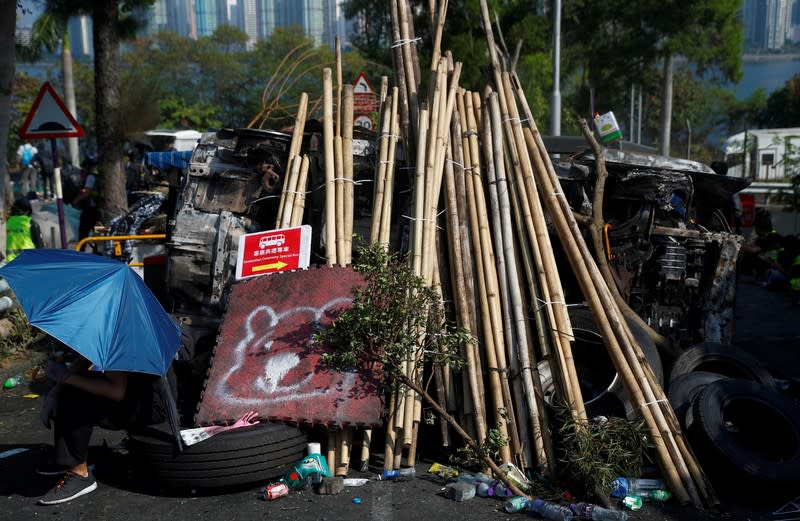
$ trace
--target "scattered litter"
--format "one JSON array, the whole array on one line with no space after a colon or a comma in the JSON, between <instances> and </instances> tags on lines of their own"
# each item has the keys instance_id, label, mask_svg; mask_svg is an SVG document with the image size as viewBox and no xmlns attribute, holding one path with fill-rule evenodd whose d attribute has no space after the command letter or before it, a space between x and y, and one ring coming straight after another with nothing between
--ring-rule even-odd
<instances>
[{"instance_id":1,"label":"scattered litter","mask_svg":"<svg viewBox=\"0 0 800 521\"><path fill-rule=\"evenodd\" d=\"M13 449L7 450L1 453L0 454L0 459L12 456L30 450L27 448L17 448Z\"/></svg>"},{"instance_id":2,"label":"scattered litter","mask_svg":"<svg viewBox=\"0 0 800 521\"><path fill-rule=\"evenodd\" d=\"M352 503L357 504L361 504L362 501L360 497L354 497L352 501Z\"/></svg>"},{"instance_id":3,"label":"scattered litter","mask_svg":"<svg viewBox=\"0 0 800 521\"><path fill-rule=\"evenodd\" d=\"M321 481L316 489L319 494L324 495L335 495L341 493L344 489L344 479L340 476L335 476L333 477L323 477Z\"/></svg>"},{"instance_id":4,"label":"scattered litter","mask_svg":"<svg viewBox=\"0 0 800 521\"><path fill-rule=\"evenodd\" d=\"M22 396L23 398L36 399L40 397L40 395L35 393L27 393Z\"/></svg>"},{"instance_id":5,"label":"scattered litter","mask_svg":"<svg viewBox=\"0 0 800 521\"><path fill-rule=\"evenodd\" d=\"M471 498L475 497L476 492L476 488L473 484L459 481L448 483L445 487L445 496L459 502L471 499Z\"/></svg>"},{"instance_id":6,"label":"scattered litter","mask_svg":"<svg viewBox=\"0 0 800 521\"><path fill-rule=\"evenodd\" d=\"M346 478L342 480L345 487L356 486L363 486L371 480L367 478Z\"/></svg>"},{"instance_id":7,"label":"scattered litter","mask_svg":"<svg viewBox=\"0 0 800 521\"><path fill-rule=\"evenodd\" d=\"M448 479L456 479L460 472L458 469L448 466L444 465L434 462L428 469L428 473L435 474L443 478Z\"/></svg>"}]
</instances>

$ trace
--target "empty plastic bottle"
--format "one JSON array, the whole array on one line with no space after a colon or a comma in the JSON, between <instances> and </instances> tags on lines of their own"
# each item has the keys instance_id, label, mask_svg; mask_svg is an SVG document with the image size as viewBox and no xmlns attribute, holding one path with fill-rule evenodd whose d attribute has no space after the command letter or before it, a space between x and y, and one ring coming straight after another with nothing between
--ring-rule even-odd
<instances>
[{"instance_id":1,"label":"empty plastic bottle","mask_svg":"<svg viewBox=\"0 0 800 521\"><path fill-rule=\"evenodd\" d=\"M553 521L571 521L574 517L572 512L569 508L550 502L540 499L533 499L528 506L529 511L539 514L543 518Z\"/></svg>"},{"instance_id":2,"label":"empty plastic bottle","mask_svg":"<svg viewBox=\"0 0 800 521\"><path fill-rule=\"evenodd\" d=\"M581 502L576 504L571 504L570 508L579 519L598 521L627 521L627 512L611 510L594 504Z\"/></svg>"},{"instance_id":3,"label":"empty plastic bottle","mask_svg":"<svg viewBox=\"0 0 800 521\"><path fill-rule=\"evenodd\" d=\"M481 497L494 497L494 488L488 483L480 481L475 484L476 488L476 494Z\"/></svg>"},{"instance_id":4,"label":"empty plastic bottle","mask_svg":"<svg viewBox=\"0 0 800 521\"><path fill-rule=\"evenodd\" d=\"M4 385L3 383L3 388L10 389L17 386L24 382L24 378L20 375L16 375L18 376L11 377L5 380Z\"/></svg>"},{"instance_id":5,"label":"empty plastic bottle","mask_svg":"<svg viewBox=\"0 0 800 521\"><path fill-rule=\"evenodd\" d=\"M530 502L528 498L523 496L513 496L504 501L504 510L508 513L513 513L523 511L527 509Z\"/></svg>"},{"instance_id":6,"label":"empty plastic bottle","mask_svg":"<svg viewBox=\"0 0 800 521\"><path fill-rule=\"evenodd\" d=\"M497 480L493 480L490 485L494 491L493 497L500 499L508 498L514 496L513 491L509 488L501 481Z\"/></svg>"},{"instance_id":7,"label":"empty plastic bottle","mask_svg":"<svg viewBox=\"0 0 800 521\"><path fill-rule=\"evenodd\" d=\"M645 492L640 495L645 501L650 501L663 502L667 501L671 498L671 494L669 491L661 489L657 489L651 490Z\"/></svg>"},{"instance_id":8,"label":"empty plastic bottle","mask_svg":"<svg viewBox=\"0 0 800 521\"><path fill-rule=\"evenodd\" d=\"M612 496L622 498L626 496L630 496L641 495L650 490L661 489L666 489L664 480L656 479L630 478L618 477L612 481Z\"/></svg>"},{"instance_id":9,"label":"empty plastic bottle","mask_svg":"<svg viewBox=\"0 0 800 521\"><path fill-rule=\"evenodd\" d=\"M376 480L389 480L401 478L411 478L415 477L415 467L409 467L407 468L396 469L390 470L385 470L380 474L377 475Z\"/></svg>"},{"instance_id":10,"label":"empty plastic bottle","mask_svg":"<svg viewBox=\"0 0 800 521\"><path fill-rule=\"evenodd\" d=\"M479 472L474 474L466 472L461 472L457 478L458 481L461 481L476 484L481 482L489 484L492 480L491 477L483 473Z\"/></svg>"}]
</instances>

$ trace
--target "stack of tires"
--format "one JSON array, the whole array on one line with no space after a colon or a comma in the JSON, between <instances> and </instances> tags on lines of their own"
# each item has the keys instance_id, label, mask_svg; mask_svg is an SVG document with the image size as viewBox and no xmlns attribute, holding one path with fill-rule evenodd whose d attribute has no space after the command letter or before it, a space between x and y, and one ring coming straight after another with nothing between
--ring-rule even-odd
<instances>
[{"instance_id":1,"label":"stack of tires","mask_svg":"<svg viewBox=\"0 0 800 521\"><path fill-rule=\"evenodd\" d=\"M800 484L800 408L790 397L778 391L775 379L755 358L731 345L704 343L687 348L674 362L669 377L668 396L693 450L715 487L722 492L737 493L780 494Z\"/></svg>"}]
</instances>

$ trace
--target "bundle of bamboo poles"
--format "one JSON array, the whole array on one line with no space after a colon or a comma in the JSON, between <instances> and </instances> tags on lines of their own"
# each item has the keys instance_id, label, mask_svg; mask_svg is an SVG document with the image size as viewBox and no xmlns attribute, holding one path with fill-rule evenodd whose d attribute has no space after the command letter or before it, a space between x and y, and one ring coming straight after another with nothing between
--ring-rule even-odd
<instances>
[{"instance_id":1,"label":"bundle of bamboo poles","mask_svg":"<svg viewBox=\"0 0 800 521\"><path fill-rule=\"evenodd\" d=\"M410 8L406 0L392 0L396 87L382 89L370 241L388 247L392 223L397 143L404 147L407 164L413 172L410 218L409 254L415 273L443 293L442 281L448 281L453 294L445 296L459 325L469 330L477 341L462 347L466 366L460 375L438 367L435 372L438 404L461 419L470 435L482 443L492 427L511 442L499 452L501 458L552 476L557 470L537 368L538 358L548 360L560 396L567 403L577 426L587 420L571 350L572 331L546 219L550 218L604 339L607 349L633 403L639 403L667 483L680 502L714 502L713 495L684 440L673 413L620 312L584 241L561 189L516 76L501 69L485 1L480 3L492 65L491 84L483 94L459 89L461 65L439 49L448 2L430 7L436 35L427 93L423 95ZM325 174L325 249L327 265L348 265L352 257L353 195L352 148L352 88L342 86L340 56L337 45L337 86L335 99L330 68L323 75L323 143ZM422 405L419 397L407 388L390 395L383 466L396 469L403 462L414 464ZM306 182L307 158L298 158L307 100L301 100L290 151L288 176L276 226L295 224ZM346 473L354 432L346 429L329 433L329 464L339 473ZM419 383L418 353L406 360L406 376ZM365 431L362 446L368 450L371 432ZM442 443L449 444L447 429L442 427ZM370 455L362 451L362 463Z\"/></svg>"}]
</instances>

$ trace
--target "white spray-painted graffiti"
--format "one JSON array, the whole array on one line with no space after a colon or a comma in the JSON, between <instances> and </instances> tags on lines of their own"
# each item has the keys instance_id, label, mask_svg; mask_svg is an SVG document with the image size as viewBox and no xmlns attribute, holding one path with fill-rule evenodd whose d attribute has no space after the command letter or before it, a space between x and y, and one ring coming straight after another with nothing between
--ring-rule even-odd
<instances>
[{"instance_id":1,"label":"white spray-painted graffiti","mask_svg":"<svg viewBox=\"0 0 800 521\"><path fill-rule=\"evenodd\" d=\"M318 325L329 310L338 308L353 301L348 296L329 300L323 307L298 306L278 314L271 306L262 305L255 308L249 313L245 322L245 334L236 344L234 351L234 362L217 382L214 394L225 406L252 406L318 398L329 393L347 391L356 383L356 375L352 373L338 373L335 387L311 387L315 374L311 371L296 371L303 361L301 350L311 344L311 338L293 338L293 345L289 346L286 340L276 339L276 331L288 331L294 325ZM252 381L248 390L232 384L232 375L241 370L245 363L252 364L258 359L253 354L263 354L263 372ZM305 327L301 330L312 332L315 328Z\"/></svg>"}]
</instances>

